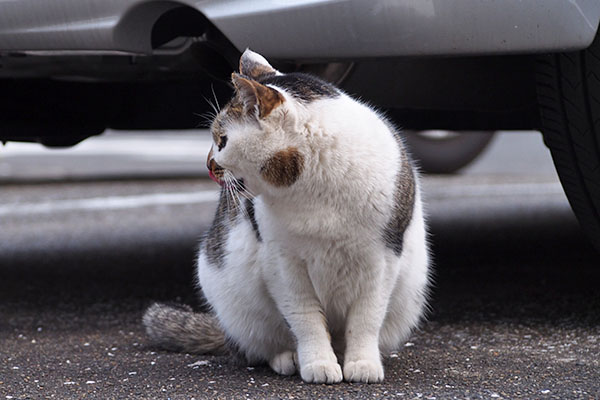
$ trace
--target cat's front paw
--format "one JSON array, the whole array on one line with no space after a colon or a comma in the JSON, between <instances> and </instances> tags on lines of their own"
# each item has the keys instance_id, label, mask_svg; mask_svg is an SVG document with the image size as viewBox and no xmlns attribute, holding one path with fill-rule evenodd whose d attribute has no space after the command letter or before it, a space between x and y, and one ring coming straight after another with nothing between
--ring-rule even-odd
<instances>
[{"instance_id":1,"label":"cat's front paw","mask_svg":"<svg viewBox=\"0 0 600 400\"><path fill-rule=\"evenodd\" d=\"M382 363L378 360L358 360L356 361L349 361L344 363L344 379L349 382L375 383L383 381L384 377L384 372Z\"/></svg>"},{"instance_id":2,"label":"cat's front paw","mask_svg":"<svg viewBox=\"0 0 600 400\"><path fill-rule=\"evenodd\" d=\"M281 375L293 375L296 371L296 363L295 356L294 352L290 351L286 351L278 354L270 360L269 364L272 369L277 373Z\"/></svg>"},{"instance_id":3,"label":"cat's front paw","mask_svg":"<svg viewBox=\"0 0 600 400\"><path fill-rule=\"evenodd\" d=\"M336 361L318 360L306 364L301 367L301 376L304 381L310 383L325 383L329 384L342 382L343 377L340 365Z\"/></svg>"}]
</instances>

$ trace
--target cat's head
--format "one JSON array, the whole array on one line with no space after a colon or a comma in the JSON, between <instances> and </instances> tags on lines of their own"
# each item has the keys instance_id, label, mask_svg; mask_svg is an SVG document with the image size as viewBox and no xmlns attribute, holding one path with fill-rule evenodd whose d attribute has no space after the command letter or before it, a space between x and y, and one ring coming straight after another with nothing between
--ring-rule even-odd
<instances>
[{"instance_id":1,"label":"cat's head","mask_svg":"<svg viewBox=\"0 0 600 400\"><path fill-rule=\"evenodd\" d=\"M232 81L235 92L233 98L219 112L213 122L211 128L213 143L207 162L211 177L220 184L224 184L234 179L241 180L256 194L274 188L286 188L292 186L300 179L305 168L306 157L301 130L308 117L305 106L312 96L325 95L335 95L339 93L334 87L315 78L301 74L282 74L271 66L263 56L246 49L240 60L239 73L232 73Z\"/></svg>"}]
</instances>

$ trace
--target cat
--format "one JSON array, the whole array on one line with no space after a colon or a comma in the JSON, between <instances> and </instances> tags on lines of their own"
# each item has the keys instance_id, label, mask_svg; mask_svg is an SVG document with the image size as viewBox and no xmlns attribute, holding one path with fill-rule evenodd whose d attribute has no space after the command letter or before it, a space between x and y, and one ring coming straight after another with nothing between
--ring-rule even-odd
<instances>
[{"instance_id":1,"label":"cat","mask_svg":"<svg viewBox=\"0 0 600 400\"><path fill-rule=\"evenodd\" d=\"M250 363L268 363L274 371L287 376L298 372L304 381L317 383L358 382L381 382L385 376L381 355L399 348L419 322L426 308L429 278L429 252L418 174L395 129L381 114L332 85L308 74L282 73L272 67L264 57L247 49L240 58L239 73L231 74L235 97L217 113L211 127L213 142L207 161L210 177L223 186L214 220L200 246L197 262L198 283L212 311L194 314L190 308L153 304L142 318L151 341L167 349L198 353L224 353L232 347Z\"/></svg>"}]
</instances>

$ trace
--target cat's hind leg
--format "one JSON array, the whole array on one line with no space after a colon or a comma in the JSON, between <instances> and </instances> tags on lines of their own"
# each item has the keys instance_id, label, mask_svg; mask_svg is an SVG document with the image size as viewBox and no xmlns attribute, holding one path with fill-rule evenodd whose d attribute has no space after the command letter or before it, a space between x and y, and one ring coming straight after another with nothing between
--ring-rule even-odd
<instances>
[{"instance_id":1,"label":"cat's hind leg","mask_svg":"<svg viewBox=\"0 0 600 400\"><path fill-rule=\"evenodd\" d=\"M277 373L281 375L292 375L296 372L297 360L297 354L292 351L286 351L276 354L269 362L269 366Z\"/></svg>"},{"instance_id":2,"label":"cat's hind leg","mask_svg":"<svg viewBox=\"0 0 600 400\"><path fill-rule=\"evenodd\" d=\"M205 295L228 339L251 364L270 363L278 373L291 374L293 363L286 354L295 350L295 342L289 328L264 284L261 269L256 254L260 243L252 241L248 238L253 238L252 227L239 224L232 231L220 266L211 262L202 251L198 258L198 274L199 282ZM245 238L245 240L238 240L234 238Z\"/></svg>"},{"instance_id":3,"label":"cat's hind leg","mask_svg":"<svg viewBox=\"0 0 600 400\"><path fill-rule=\"evenodd\" d=\"M417 201L415 206L414 215L405 233L403 249L398 261L398 272L387 309L385 320L380 335L380 350L385 354L398 349L418 324L423 316L426 306L429 277L429 256L427 246L426 234L421 203Z\"/></svg>"},{"instance_id":4,"label":"cat's hind leg","mask_svg":"<svg viewBox=\"0 0 600 400\"><path fill-rule=\"evenodd\" d=\"M429 275L429 260L424 219L419 192L417 194L413 216L403 236L402 252L398 255L391 249L385 249L384 261L379 262L385 264L378 269L375 261L371 270L383 272L361 281L368 283L362 288L362 294L353 305L348 316L346 335L346 348L344 366L344 378L349 381L370 382L383 380L383 369L380 360L380 351L385 354L398 348L416 326L422 317L426 304ZM372 340L377 334L377 342Z\"/></svg>"}]
</instances>

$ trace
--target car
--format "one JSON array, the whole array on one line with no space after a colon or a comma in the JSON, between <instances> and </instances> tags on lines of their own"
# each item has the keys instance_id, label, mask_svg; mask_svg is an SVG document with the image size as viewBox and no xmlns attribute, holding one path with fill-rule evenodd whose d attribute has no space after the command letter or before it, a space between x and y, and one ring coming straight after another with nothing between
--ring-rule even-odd
<instances>
[{"instance_id":1,"label":"car","mask_svg":"<svg viewBox=\"0 0 600 400\"><path fill-rule=\"evenodd\" d=\"M495 131L464 131L430 130L417 131L403 130L402 135L412 157L418 161L418 166L421 172L433 174L452 174L467 166L479 156L488 146L495 135Z\"/></svg>"},{"instance_id":2,"label":"car","mask_svg":"<svg viewBox=\"0 0 600 400\"><path fill-rule=\"evenodd\" d=\"M35 141L51 146L68 146L109 129L196 129L200 115L208 109L207 96L223 103L231 93L228 79L244 49L249 47L273 61L280 70L312 72L386 110L390 118L408 130L481 131L539 129L552 154L561 181L576 216L593 243L600 249L600 38L598 31L600 4L597 0L479 0L292 0L288 1L192 0L17 0L0 3L0 140Z\"/></svg>"}]
</instances>

